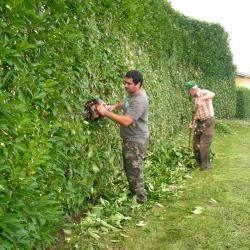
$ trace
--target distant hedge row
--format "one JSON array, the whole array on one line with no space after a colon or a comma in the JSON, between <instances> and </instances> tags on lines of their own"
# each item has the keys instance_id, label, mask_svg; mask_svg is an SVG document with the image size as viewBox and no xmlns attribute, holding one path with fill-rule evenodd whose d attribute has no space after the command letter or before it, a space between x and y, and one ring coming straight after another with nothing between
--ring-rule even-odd
<instances>
[{"instance_id":1,"label":"distant hedge row","mask_svg":"<svg viewBox=\"0 0 250 250\"><path fill-rule=\"evenodd\" d=\"M185 81L195 79L201 87L207 87L216 93L215 104L216 116L221 118L234 116L236 91L234 85L234 67L228 43L228 35L221 26L190 19L173 10L168 2L163 0L87 0L55 0L7 0L0 2L0 65L0 204L0 249L16 248L21 249L43 248L54 240L55 233L65 225L67 215L75 214L84 209L86 210L98 201L101 196L108 200L119 196L121 190L116 188L118 182L127 182L121 174L120 146L117 126L107 120L91 123L86 122L82 115L84 103L91 98L98 96L111 104L125 97L121 78L130 69L139 69L145 77L145 87L150 97L150 113L149 122L151 133L151 149L155 150L185 123L190 119L191 107L183 87Z\"/></svg>"},{"instance_id":2,"label":"distant hedge row","mask_svg":"<svg viewBox=\"0 0 250 250\"><path fill-rule=\"evenodd\" d=\"M237 91L237 98L236 113L236 117L242 119L246 118L250 118L250 90L245 88L238 88Z\"/></svg>"}]
</instances>

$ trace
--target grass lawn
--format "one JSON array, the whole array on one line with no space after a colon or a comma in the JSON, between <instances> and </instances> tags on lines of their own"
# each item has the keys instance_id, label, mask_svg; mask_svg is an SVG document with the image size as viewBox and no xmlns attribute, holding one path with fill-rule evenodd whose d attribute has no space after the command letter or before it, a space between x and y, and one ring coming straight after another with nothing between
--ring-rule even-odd
<instances>
[{"instance_id":1,"label":"grass lawn","mask_svg":"<svg viewBox=\"0 0 250 250\"><path fill-rule=\"evenodd\" d=\"M236 133L232 134L216 135L213 145L213 151L217 156L210 171L205 171L194 170L191 175L179 189L175 196L170 200L161 202L162 206L158 205L138 218L134 218L128 227L120 233L110 233L99 240L94 247L82 246L79 241L79 249L119 249L138 250L142 249L163 250L209 249L214 250L225 249L250 250L250 123L233 121L232 125ZM143 219L143 226L139 227L135 225Z\"/></svg>"}]
</instances>

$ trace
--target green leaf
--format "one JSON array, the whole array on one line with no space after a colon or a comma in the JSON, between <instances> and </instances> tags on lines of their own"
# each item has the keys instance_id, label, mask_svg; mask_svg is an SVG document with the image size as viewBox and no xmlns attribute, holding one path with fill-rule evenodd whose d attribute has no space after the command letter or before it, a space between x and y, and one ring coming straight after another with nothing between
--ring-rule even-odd
<instances>
[{"instance_id":1,"label":"green leaf","mask_svg":"<svg viewBox=\"0 0 250 250\"><path fill-rule=\"evenodd\" d=\"M138 227L142 227L146 226L146 223L143 221L141 221L135 225Z\"/></svg>"},{"instance_id":2,"label":"green leaf","mask_svg":"<svg viewBox=\"0 0 250 250\"><path fill-rule=\"evenodd\" d=\"M204 210L204 208L200 206L196 206L198 207L195 207L194 211L193 209L192 212L193 214L197 215L201 214Z\"/></svg>"},{"instance_id":3,"label":"green leaf","mask_svg":"<svg viewBox=\"0 0 250 250\"><path fill-rule=\"evenodd\" d=\"M42 99L47 96L47 93L45 92L41 92L39 93L35 93L33 98L34 100L37 99Z\"/></svg>"},{"instance_id":4,"label":"green leaf","mask_svg":"<svg viewBox=\"0 0 250 250\"><path fill-rule=\"evenodd\" d=\"M88 234L93 238L97 240L101 239L100 238L100 237L97 232L96 232L89 230L88 229Z\"/></svg>"}]
</instances>

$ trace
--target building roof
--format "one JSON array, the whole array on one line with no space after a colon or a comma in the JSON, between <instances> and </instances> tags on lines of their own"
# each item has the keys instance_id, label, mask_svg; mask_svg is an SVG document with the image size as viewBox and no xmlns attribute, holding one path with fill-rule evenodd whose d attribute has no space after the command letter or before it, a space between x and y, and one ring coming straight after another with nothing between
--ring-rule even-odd
<instances>
[{"instance_id":1,"label":"building roof","mask_svg":"<svg viewBox=\"0 0 250 250\"><path fill-rule=\"evenodd\" d=\"M241 72L236 72L236 76L247 77L245 78L250 78L250 74L245 73Z\"/></svg>"}]
</instances>

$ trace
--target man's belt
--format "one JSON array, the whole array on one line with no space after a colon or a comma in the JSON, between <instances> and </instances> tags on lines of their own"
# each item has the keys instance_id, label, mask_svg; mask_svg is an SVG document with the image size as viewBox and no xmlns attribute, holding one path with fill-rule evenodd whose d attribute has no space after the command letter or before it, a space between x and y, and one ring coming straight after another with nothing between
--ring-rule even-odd
<instances>
[{"instance_id":1,"label":"man's belt","mask_svg":"<svg viewBox=\"0 0 250 250\"><path fill-rule=\"evenodd\" d=\"M213 119L215 117L206 117L208 118L200 119L195 120L198 122L202 122L206 121L210 119Z\"/></svg>"},{"instance_id":2,"label":"man's belt","mask_svg":"<svg viewBox=\"0 0 250 250\"><path fill-rule=\"evenodd\" d=\"M123 138L123 141L128 141L135 142L144 143L148 141L150 139L148 137L142 138L135 138L129 137L131 138Z\"/></svg>"}]
</instances>

